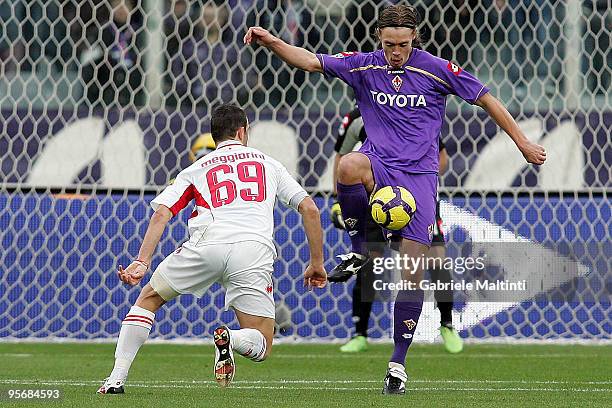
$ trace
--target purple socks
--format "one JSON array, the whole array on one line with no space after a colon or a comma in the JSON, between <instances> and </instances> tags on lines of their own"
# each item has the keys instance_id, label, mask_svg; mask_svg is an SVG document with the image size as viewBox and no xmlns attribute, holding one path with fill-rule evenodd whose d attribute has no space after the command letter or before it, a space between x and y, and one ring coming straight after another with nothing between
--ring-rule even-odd
<instances>
[{"instance_id":1,"label":"purple socks","mask_svg":"<svg viewBox=\"0 0 612 408\"><path fill-rule=\"evenodd\" d=\"M423 306L424 292L421 290L405 290L399 292L394 305L394 332L393 336L394 342L394 351L390 361L404 365L407 352L413 338Z\"/></svg>"},{"instance_id":2,"label":"purple socks","mask_svg":"<svg viewBox=\"0 0 612 408\"><path fill-rule=\"evenodd\" d=\"M368 196L364 184L345 185L338 182L337 185L338 201L342 210L342 214L352 245L352 251L359 254L367 255L366 242L366 221L369 214L369 207Z\"/></svg>"},{"instance_id":3,"label":"purple socks","mask_svg":"<svg viewBox=\"0 0 612 408\"><path fill-rule=\"evenodd\" d=\"M369 217L369 208L368 195L363 184L345 185L337 182L338 201L340 205L346 228L350 238L353 252L366 255L367 251L366 245L367 241L366 232L367 217ZM422 290L399 291L395 302L394 317L394 351L390 361L404 365L407 351L412 341L422 309L424 294Z\"/></svg>"}]
</instances>

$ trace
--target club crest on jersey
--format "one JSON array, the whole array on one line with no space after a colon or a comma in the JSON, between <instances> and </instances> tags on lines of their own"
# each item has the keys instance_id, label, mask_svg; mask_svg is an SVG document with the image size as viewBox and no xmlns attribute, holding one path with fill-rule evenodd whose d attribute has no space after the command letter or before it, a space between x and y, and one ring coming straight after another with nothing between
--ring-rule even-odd
<instances>
[{"instance_id":1,"label":"club crest on jersey","mask_svg":"<svg viewBox=\"0 0 612 408\"><path fill-rule=\"evenodd\" d=\"M341 59L347 57L357 54L357 52L342 52L332 55L333 58Z\"/></svg>"},{"instance_id":2,"label":"club crest on jersey","mask_svg":"<svg viewBox=\"0 0 612 408\"><path fill-rule=\"evenodd\" d=\"M448 70L452 72L455 76L458 76L462 71L462 69L456 64L451 61L449 61L447 67Z\"/></svg>"},{"instance_id":3,"label":"club crest on jersey","mask_svg":"<svg viewBox=\"0 0 612 408\"><path fill-rule=\"evenodd\" d=\"M410 320L404 320L403 322L406 326L408 330L412 331L416 326L416 322L412 319L408 319Z\"/></svg>"},{"instance_id":4,"label":"club crest on jersey","mask_svg":"<svg viewBox=\"0 0 612 408\"><path fill-rule=\"evenodd\" d=\"M403 80L398 76L400 75L396 75L391 82L396 92L400 92L399 91L403 82Z\"/></svg>"}]
</instances>

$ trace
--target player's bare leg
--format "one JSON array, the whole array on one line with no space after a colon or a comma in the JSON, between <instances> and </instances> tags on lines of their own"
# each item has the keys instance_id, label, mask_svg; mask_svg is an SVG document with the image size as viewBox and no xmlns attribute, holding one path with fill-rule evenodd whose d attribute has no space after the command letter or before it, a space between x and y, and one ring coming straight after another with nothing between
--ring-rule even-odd
<instances>
[{"instance_id":1,"label":"player's bare leg","mask_svg":"<svg viewBox=\"0 0 612 408\"><path fill-rule=\"evenodd\" d=\"M367 219L369 215L369 193L374 189L374 178L369 158L362 153L352 152L342 157L338 167L338 181L337 185L338 201L342 209L345 226L351 240L352 252L341 256L341 263L334 268L327 277L330 282L344 282L354 274L368 261L366 243L367 239L366 232Z\"/></svg>"},{"instance_id":2,"label":"player's bare leg","mask_svg":"<svg viewBox=\"0 0 612 408\"><path fill-rule=\"evenodd\" d=\"M225 326L218 327L214 332L215 353L214 372L216 380L220 386L224 387L229 386L234 377L236 368L233 353L235 351L239 354L256 362L260 362L266 359L271 351L274 332L274 319L248 314L234 308L241 329L237 330L231 330Z\"/></svg>"},{"instance_id":3,"label":"player's bare leg","mask_svg":"<svg viewBox=\"0 0 612 408\"><path fill-rule=\"evenodd\" d=\"M97 392L101 394L120 394L124 393L124 385L128 375L129 369L139 349L148 337L155 318L155 313L166 301L152 288L151 284L147 284L143 288L136 302L123 320L115 352L115 363L111 373Z\"/></svg>"},{"instance_id":4,"label":"player's bare leg","mask_svg":"<svg viewBox=\"0 0 612 408\"><path fill-rule=\"evenodd\" d=\"M415 269L402 271L402 279L413 282L417 289L399 291L394 306L394 351L389 363L387 374L384 383L383 394L404 394L407 377L405 370L405 358L412 341L422 309L424 292L418 286L423 277L424 269L420 266ZM428 246L418 242L402 238L400 245L400 257L421 258L428 252Z\"/></svg>"}]
</instances>

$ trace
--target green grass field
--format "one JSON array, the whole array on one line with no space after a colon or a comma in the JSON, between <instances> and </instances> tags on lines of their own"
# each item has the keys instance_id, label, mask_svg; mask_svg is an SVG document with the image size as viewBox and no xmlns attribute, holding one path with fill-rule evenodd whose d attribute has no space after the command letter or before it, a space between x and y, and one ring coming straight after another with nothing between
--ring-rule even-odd
<instances>
[{"instance_id":1,"label":"green grass field","mask_svg":"<svg viewBox=\"0 0 612 408\"><path fill-rule=\"evenodd\" d=\"M212 379L212 346L154 344L144 345L132 368L125 395L98 395L94 392L112 367L114 346L110 344L32 344L0 343L0 388L5 393L10 388L60 388L64 394L61 402L9 402L0 399L0 406L8 406L117 407L229 407L238 406L261 407L406 407L453 407L457 406L476 407L564 407L569 406L612 407L612 346L494 345L468 345L461 355L447 355L440 345L414 345L410 352L407 368L410 378L405 396L381 396L380 392L391 345L374 345L368 352L357 355L345 355L338 353L336 345L278 345L266 362L257 364L238 356L236 378L231 388L221 390Z\"/></svg>"}]
</instances>

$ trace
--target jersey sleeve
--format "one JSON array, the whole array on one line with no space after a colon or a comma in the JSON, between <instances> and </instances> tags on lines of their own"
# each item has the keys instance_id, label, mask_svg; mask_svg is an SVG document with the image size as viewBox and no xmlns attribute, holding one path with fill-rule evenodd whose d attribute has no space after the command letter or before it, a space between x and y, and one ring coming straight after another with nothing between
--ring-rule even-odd
<instances>
[{"instance_id":1,"label":"jersey sleeve","mask_svg":"<svg viewBox=\"0 0 612 408\"><path fill-rule=\"evenodd\" d=\"M169 185L156 197L151 202L151 206L156 212L160 205L168 206L174 217L195 198L195 191L194 187L187 176L185 172L181 172L176 178L173 183Z\"/></svg>"},{"instance_id":2,"label":"jersey sleeve","mask_svg":"<svg viewBox=\"0 0 612 408\"><path fill-rule=\"evenodd\" d=\"M471 104L472 104L482 96L491 90L481 82L475 76L459 67L457 64L451 61L445 61L441 64L447 64L439 68L442 75L442 79L448 84L451 93L458 96Z\"/></svg>"},{"instance_id":3,"label":"jersey sleeve","mask_svg":"<svg viewBox=\"0 0 612 408\"><path fill-rule=\"evenodd\" d=\"M323 71L326 77L332 77L339 78L350 86L353 86L354 82L354 75L351 71L357 65L358 54L354 52L342 52L334 55L322 54L316 54L317 57L322 65Z\"/></svg>"},{"instance_id":4,"label":"jersey sleeve","mask_svg":"<svg viewBox=\"0 0 612 408\"><path fill-rule=\"evenodd\" d=\"M302 186L300 186L297 182L289 173L283 165L279 165L279 182L276 195L279 201L297 211L300 203L308 195Z\"/></svg>"}]
</instances>

